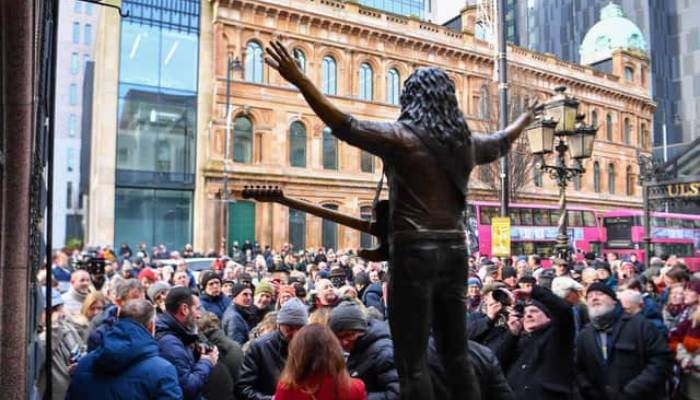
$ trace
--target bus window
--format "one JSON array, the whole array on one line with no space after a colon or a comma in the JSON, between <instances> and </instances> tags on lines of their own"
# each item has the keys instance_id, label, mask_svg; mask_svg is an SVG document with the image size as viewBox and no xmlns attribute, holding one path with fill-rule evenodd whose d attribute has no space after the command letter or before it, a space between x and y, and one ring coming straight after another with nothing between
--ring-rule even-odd
<instances>
[{"instance_id":1,"label":"bus window","mask_svg":"<svg viewBox=\"0 0 700 400\"><path fill-rule=\"evenodd\" d=\"M692 244L676 243L652 243L651 251L653 255L660 257L666 255L674 255L678 257L694 257L694 248Z\"/></svg>"},{"instance_id":2,"label":"bus window","mask_svg":"<svg viewBox=\"0 0 700 400\"><path fill-rule=\"evenodd\" d=\"M528 208L522 208L524 209L520 209L520 217L522 225L532 225L532 210Z\"/></svg>"},{"instance_id":3,"label":"bus window","mask_svg":"<svg viewBox=\"0 0 700 400\"><path fill-rule=\"evenodd\" d=\"M596 219L594 213L590 211L586 211L584 212L583 213L583 226L588 227L595 227L596 225Z\"/></svg>"},{"instance_id":4,"label":"bus window","mask_svg":"<svg viewBox=\"0 0 700 400\"><path fill-rule=\"evenodd\" d=\"M692 220L681 220L682 224L682 227L685 228L693 229L694 228L694 224Z\"/></svg>"},{"instance_id":5,"label":"bus window","mask_svg":"<svg viewBox=\"0 0 700 400\"><path fill-rule=\"evenodd\" d=\"M655 227L665 227L667 226L666 219L662 217L653 217L651 220L651 225Z\"/></svg>"},{"instance_id":6,"label":"bus window","mask_svg":"<svg viewBox=\"0 0 700 400\"><path fill-rule=\"evenodd\" d=\"M480 223L484 225L489 225L491 224L491 220L493 217L497 217L499 216L499 212L497 207L488 207L482 206L481 208L480 219L481 219Z\"/></svg>"},{"instance_id":7,"label":"bus window","mask_svg":"<svg viewBox=\"0 0 700 400\"><path fill-rule=\"evenodd\" d=\"M550 210L550 224L553 225L558 225L560 214L559 210Z\"/></svg>"},{"instance_id":8,"label":"bus window","mask_svg":"<svg viewBox=\"0 0 700 400\"><path fill-rule=\"evenodd\" d=\"M674 218L669 218L668 221L668 226L670 227L677 228L681 228L682 226L682 220Z\"/></svg>"},{"instance_id":9,"label":"bus window","mask_svg":"<svg viewBox=\"0 0 700 400\"><path fill-rule=\"evenodd\" d=\"M700 220L695 220L694 223L696 229L700 229Z\"/></svg>"},{"instance_id":10,"label":"bus window","mask_svg":"<svg viewBox=\"0 0 700 400\"><path fill-rule=\"evenodd\" d=\"M534 225L538 226L542 226L549 225L549 219L548 210L544 209L534 209L533 212L533 221Z\"/></svg>"},{"instance_id":11,"label":"bus window","mask_svg":"<svg viewBox=\"0 0 700 400\"><path fill-rule=\"evenodd\" d=\"M568 216L568 225L571 226L580 227L584 225L583 223L583 219L582 212L580 211L569 211L567 212Z\"/></svg>"},{"instance_id":12,"label":"bus window","mask_svg":"<svg viewBox=\"0 0 700 400\"><path fill-rule=\"evenodd\" d=\"M633 221L631 217L609 217L604 219L604 225L607 230L607 237L608 241L631 240L631 230Z\"/></svg>"},{"instance_id":13,"label":"bus window","mask_svg":"<svg viewBox=\"0 0 700 400\"><path fill-rule=\"evenodd\" d=\"M521 221L519 209L512 209L511 214L511 225L521 225Z\"/></svg>"}]
</instances>

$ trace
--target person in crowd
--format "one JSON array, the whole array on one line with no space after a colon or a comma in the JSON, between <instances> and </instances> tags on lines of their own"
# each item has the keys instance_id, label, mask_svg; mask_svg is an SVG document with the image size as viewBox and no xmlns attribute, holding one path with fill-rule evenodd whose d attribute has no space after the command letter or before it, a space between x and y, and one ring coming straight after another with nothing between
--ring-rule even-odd
<instances>
[{"instance_id":1,"label":"person in crowd","mask_svg":"<svg viewBox=\"0 0 700 400\"><path fill-rule=\"evenodd\" d=\"M70 384L70 373L84 350L84 343L78 332L67 322L64 310L64 302L58 290L54 288L51 292L51 310L50 315L42 314L46 324L51 324L51 339L52 343L51 354L51 373L52 393L42 393L42 399L63 400ZM40 388L45 391L47 378L45 369L42 364L38 383ZM42 349L46 349L46 330L39 335L39 343ZM48 292L43 287L44 300ZM42 308L46 310L46 305Z\"/></svg>"},{"instance_id":2,"label":"person in crowd","mask_svg":"<svg viewBox=\"0 0 700 400\"><path fill-rule=\"evenodd\" d=\"M338 289L341 287L346 285L346 274L344 270L339 266L335 266L331 268L329 278L335 288Z\"/></svg>"},{"instance_id":3,"label":"person in crowd","mask_svg":"<svg viewBox=\"0 0 700 400\"><path fill-rule=\"evenodd\" d=\"M278 379L287 359L289 343L301 328L307 323L308 315L306 307L297 299L293 299L286 302L277 314L277 329L273 332L262 336L252 342L246 352L239 379L236 385L237 396L242 400L272 400L277 384Z\"/></svg>"},{"instance_id":4,"label":"person in crowd","mask_svg":"<svg viewBox=\"0 0 700 400\"><path fill-rule=\"evenodd\" d=\"M132 278L119 282L116 286L112 303L106 306L101 314L92 319L87 341L87 351L91 351L98 347L102 342L103 337L105 333L114 323L117 319L119 314L119 308L129 300L145 299L144 289L137 279Z\"/></svg>"},{"instance_id":5,"label":"person in crowd","mask_svg":"<svg viewBox=\"0 0 700 400\"><path fill-rule=\"evenodd\" d=\"M206 271L201 274L200 281L200 299L202 306L205 310L213 313L220 319L222 319L224 313L231 303L230 299L222 293L222 281L218 274L212 271Z\"/></svg>"},{"instance_id":6,"label":"person in crowd","mask_svg":"<svg viewBox=\"0 0 700 400\"><path fill-rule=\"evenodd\" d=\"M265 279L264 281L259 282L254 291L254 300L253 304L256 312L256 319L254 325L262 319L269 312L274 310L275 291L273 285Z\"/></svg>"},{"instance_id":7,"label":"person in crowd","mask_svg":"<svg viewBox=\"0 0 700 400\"><path fill-rule=\"evenodd\" d=\"M180 258L177 262L176 267L176 272L185 272L187 275L187 286L191 289L196 291L197 287L194 275L189 269L186 261L184 258ZM161 254L164 250L165 246L161 246ZM171 257L167 256L166 259ZM179 279L183 280L182 278Z\"/></svg>"},{"instance_id":8,"label":"person in crowd","mask_svg":"<svg viewBox=\"0 0 700 400\"><path fill-rule=\"evenodd\" d=\"M146 291L150 285L158 281L158 277L156 272L154 269L146 267L141 270L138 274L138 279L141 284Z\"/></svg>"},{"instance_id":9,"label":"person in crowd","mask_svg":"<svg viewBox=\"0 0 700 400\"><path fill-rule=\"evenodd\" d=\"M342 350L338 340L328 328L318 324L312 324L301 329L291 342L289 350L289 357L275 390L274 400L301 400L330 399L363 400L368 399L362 380L351 378L345 365Z\"/></svg>"},{"instance_id":10,"label":"person in crowd","mask_svg":"<svg viewBox=\"0 0 700 400\"><path fill-rule=\"evenodd\" d=\"M522 257L518 257L517 261L515 262L515 266L517 273L518 278L521 278L525 276L529 276L532 275L533 271L527 261L526 257L520 256Z\"/></svg>"},{"instance_id":11,"label":"person in crowd","mask_svg":"<svg viewBox=\"0 0 700 400\"><path fill-rule=\"evenodd\" d=\"M296 297L296 292L294 286L290 285L280 285L279 292L275 308L276 311L279 311L283 304L289 300Z\"/></svg>"},{"instance_id":12,"label":"person in crowd","mask_svg":"<svg viewBox=\"0 0 700 400\"><path fill-rule=\"evenodd\" d=\"M358 289L358 297L367 308L373 307L382 314L384 314L385 310L382 287L381 282L372 282L369 278L369 274L362 272L361 275L355 276L355 288L362 287Z\"/></svg>"},{"instance_id":13,"label":"person in crowd","mask_svg":"<svg viewBox=\"0 0 700 400\"><path fill-rule=\"evenodd\" d=\"M107 300L103 293L99 291L93 291L88 294L85 299L78 314L67 317L68 321L76 330L85 343L87 340L91 321L97 316L102 313L107 303Z\"/></svg>"},{"instance_id":14,"label":"person in crowd","mask_svg":"<svg viewBox=\"0 0 700 400\"><path fill-rule=\"evenodd\" d=\"M555 277L571 277L571 274L569 262L565 259L559 258L555 258L553 262L553 266L555 273Z\"/></svg>"},{"instance_id":15,"label":"person in crowd","mask_svg":"<svg viewBox=\"0 0 700 400\"><path fill-rule=\"evenodd\" d=\"M467 283L466 304L468 313L474 313L478 311L481 304L481 282L478 277L474 276L469 278Z\"/></svg>"},{"instance_id":16,"label":"person in crowd","mask_svg":"<svg viewBox=\"0 0 700 400\"><path fill-rule=\"evenodd\" d=\"M234 390L235 384L238 380L243 359L243 353L240 345L228 337L222 330L220 321L215 314L207 311L203 311L202 316L197 323L200 333L206 337L209 345L216 346L219 351L219 360L212 370L203 394L207 400L230 400L236 398Z\"/></svg>"},{"instance_id":17,"label":"person in crowd","mask_svg":"<svg viewBox=\"0 0 700 400\"><path fill-rule=\"evenodd\" d=\"M508 325L509 307L513 305L513 300L511 295L505 290L503 284L497 283L484 287L482 299L483 298L482 312L471 314L467 326L469 339L486 346L492 350L500 360L503 355L500 352L502 348L509 331Z\"/></svg>"},{"instance_id":18,"label":"person in crowd","mask_svg":"<svg viewBox=\"0 0 700 400\"><path fill-rule=\"evenodd\" d=\"M513 290L517 288L518 277L517 276L517 271L514 267L506 266L501 269L501 280L506 286L509 290Z\"/></svg>"},{"instance_id":19,"label":"person in crowd","mask_svg":"<svg viewBox=\"0 0 700 400\"><path fill-rule=\"evenodd\" d=\"M676 400L692 400L700 398L700 308L697 308L691 318L685 320L675 329L671 332L669 340L670 345L680 369L680 380L677 393Z\"/></svg>"},{"instance_id":20,"label":"person in crowd","mask_svg":"<svg viewBox=\"0 0 700 400\"><path fill-rule=\"evenodd\" d=\"M577 335L580 331L589 321L588 313L585 303L582 302L582 297L583 286L570 277L560 276L553 280L551 289L553 293L564 300L571 308L574 320L575 330L575 335Z\"/></svg>"},{"instance_id":21,"label":"person in crowd","mask_svg":"<svg viewBox=\"0 0 700 400\"><path fill-rule=\"evenodd\" d=\"M219 351L216 346L205 348L201 346L198 338L196 321L201 317L201 304L198 297L187 287L175 287L169 291L165 300L166 312L161 315L156 322L156 336L161 356L173 364L177 370L178 380L184 399L198 400L203 399L203 395L209 376L219 357Z\"/></svg>"},{"instance_id":22,"label":"person in crowd","mask_svg":"<svg viewBox=\"0 0 700 400\"><path fill-rule=\"evenodd\" d=\"M591 323L582 330L576 341L576 357L577 383L581 396L584 400L613 399L664 399L665 383L671 372L673 360L665 339L641 314L632 315L624 313L613 290L605 283L594 283L587 290L586 297Z\"/></svg>"},{"instance_id":23,"label":"person in crowd","mask_svg":"<svg viewBox=\"0 0 700 400\"><path fill-rule=\"evenodd\" d=\"M384 400L399 399L399 378L394 362L393 344L390 335L388 326L384 322L372 319L368 320L356 303L348 301L343 301L336 307L332 309L328 322L328 326L339 340L344 351L349 354L347 361L347 366L352 376L362 380L367 391L369 400Z\"/></svg>"},{"instance_id":24,"label":"person in crowd","mask_svg":"<svg viewBox=\"0 0 700 400\"><path fill-rule=\"evenodd\" d=\"M119 318L105 335L102 343L99 347L82 358L75 369L66 398L68 400L80 400L93 399L97 400L114 399L182 399L183 395L179 384L176 368L169 362L159 355L159 348L153 336L155 330L154 307L145 299L129 300L121 307Z\"/></svg>"},{"instance_id":25,"label":"person in crowd","mask_svg":"<svg viewBox=\"0 0 700 400\"><path fill-rule=\"evenodd\" d=\"M584 291L593 283L598 282L598 277L597 270L592 267L587 267L582 270L580 283L582 284Z\"/></svg>"},{"instance_id":26,"label":"person in crowd","mask_svg":"<svg viewBox=\"0 0 700 400\"><path fill-rule=\"evenodd\" d=\"M518 288L523 290L527 292L530 292L532 288L537 282L534 276L529 275L521 277L518 281Z\"/></svg>"},{"instance_id":27,"label":"person in crowd","mask_svg":"<svg viewBox=\"0 0 700 400\"><path fill-rule=\"evenodd\" d=\"M650 260L650 265L643 271L642 275L649 281L650 281L660 276L664 264L660 257L652 257Z\"/></svg>"},{"instance_id":28,"label":"person in crowd","mask_svg":"<svg viewBox=\"0 0 700 400\"><path fill-rule=\"evenodd\" d=\"M70 280L70 286L67 292L63 293L62 297L64 304L64 311L68 315L74 315L79 313L86 298L90 291L90 274L85 270L79 269L72 272Z\"/></svg>"},{"instance_id":29,"label":"person in crowd","mask_svg":"<svg viewBox=\"0 0 700 400\"><path fill-rule=\"evenodd\" d=\"M621 289L617 291L617 296L623 309L625 313L634 315L641 313L644 306L643 299L640 293L633 290L627 289Z\"/></svg>"},{"instance_id":30,"label":"person in crowd","mask_svg":"<svg viewBox=\"0 0 700 400\"><path fill-rule=\"evenodd\" d=\"M239 283L234 285L232 292L233 300L224 313L222 321L223 329L227 336L241 345L247 342L251 327L251 323L255 318L255 312L252 307L252 290L248 287Z\"/></svg>"},{"instance_id":31,"label":"person in crowd","mask_svg":"<svg viewBox=\"0 0 700 400\"><path fill-rule=\"evenodd\" d=\"M637 293L637 295L626 294L623 298L630 300L633 305L638 305L641 299L641 310L639 310L642 314L653 326L657 328L665 338L668 334L668 330L663 321L663 314L658 304L648 293L643 290L642 277L635 278L630 278L625 281L623 281L617 286L619 288L631 290ZM628 312L622 297L620 298L624 310ZM627 262L628 267L633 264L631 262Z\"/></svg>"},{"instance_id":32,"label":"person in crowd","mask_svg":"<svg viewBox=\"0 0 700 400\"><path fill-rule=\"evenodd\" d=\"M620 268L618 272L618 280L623 281L633 279L637 276L637 270L634 264L630 261L622 261Z\"/></svg>"},{"instance_id":33,"label":"person in crowd","mask_svg":"<svg viewBox=\"0 0 700 400\"><path fill-rule=\"evenodd\" d=\"M610 287L613 292L617 290L617 281L612 274L609 264L602 262L596 262L595 267L597 274L597 281L605 284Z\"/></svg>"},{"instance_id":34,"label":"person in crowd","mask_svg":"<svg viewBox=\"0 0 700 400\"><path fill-rule=\"evenodd\" d=\"M514 393L514 398L520 400L570 399L573 394L574 366L573 361L575 324L570 305L547 288L537 285L532 288L531 294L520 290L519 294L530 298L518 300L523 302L523 317L519 318L516 305L508 320L509 333L503 344L502 357L502 365L506 374L506 378Z\"/></svg>"},{"instance_id":35,"label":"person in crowd","mask_svg":"<svg viewBox=\"0 0 700 400\"><path fill-rule=\"evenodd\" d=\"M322 308L333 308L341 300L337 294L334 286L330 280L326 279L320 279L315 285L317 293L315 298L309 308L309 313L311 313L317 309Z\"/></svg>"},{"instance_id":36,"label":"person in crowd","mask_svg":"<svg viewBox=\"0 0 700 400\"><path fill-rule=\"evenodd\" d=\"M669 287L669 292L668 301L663 310L663 317L664 323L669 331L670 332L678 325L681 314L686 307L683 294L684 292L684 285L679 283Z\"/></svg>"},{"instance_id":37,"label":"person in crowd","mask_svg":"<svg viewBox=\"0 0 700 400\"><path fill-rule=\"evenodd\" d=\"M700 298L700 279L691 279L684 284L683 298L684 298L685 309L681 313L678 320L679 324L688 319L691 319L692 316L698 308L698 302Z\"/></svg>"},{"instance_id":38,"label":"person in crowd","mask_svg":"<svg viewBox=\"0 0 700 400\"><path fill-rule=\"evenodd\" d=\"M175 271L174 275L173 276L173 286L188 287L190 287L190 278L186 271Z\"/></svg>"},{"instance_id":39,"label":"person in crowd","mask_svg":"<svg viewBox=\"0 0 700 400\"><path fill-rule=\"evenodd\" d=\"M52 265L51 269L53 276L54 281L57 282L58 289L62 293L69 291L72 272L72 270L69 265L68 258L62 251L58 251L53 254L52 259Z\"/></svg>"},{"instance_id":40,"label":"person in crowd","mask_svg":"<svg viewBox=\"0 0 700 400\"><path fill-rule=\"evenodd\" d=\"M155 307L157 316L159 316L166 311L165 306L165 299L171 287L167 282L163 281L158 281L148 287L147 291L147 295L148 299L152 302Z\"/></svg>"},{"instance_id":41,"label":"person in crowd","mask_svg":"<svg viewBox=\"0 0 700 400\"><path fill-rule=\"evenodd\" d=\"M666 267L661 271L659 286L664 288L659 301L661 305L665 305L668 300L669 288L676 284L681 284L685 285L690 279L689 271L683 266L679 265L675 265L671 267Z\"/></svg>"}]
</instances>

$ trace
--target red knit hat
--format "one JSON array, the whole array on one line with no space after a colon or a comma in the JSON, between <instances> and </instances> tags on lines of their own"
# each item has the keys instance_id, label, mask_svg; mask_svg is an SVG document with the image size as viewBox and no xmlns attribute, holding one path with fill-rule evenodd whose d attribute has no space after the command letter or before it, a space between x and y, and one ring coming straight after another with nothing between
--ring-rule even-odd
<instances>
[{"instance_id":1,"label":"red knit hat","mask_svg":"<svg viewBox=\"0 0 700 400\"><path fill-rule=\"evenodd\" d=\"M153 269L149 268L144 268L138 275L138 280L140 281L144 278L148 279L149 281L154 282L158 281L158 279L157 275Z\"/></svg>"}]
</instances>

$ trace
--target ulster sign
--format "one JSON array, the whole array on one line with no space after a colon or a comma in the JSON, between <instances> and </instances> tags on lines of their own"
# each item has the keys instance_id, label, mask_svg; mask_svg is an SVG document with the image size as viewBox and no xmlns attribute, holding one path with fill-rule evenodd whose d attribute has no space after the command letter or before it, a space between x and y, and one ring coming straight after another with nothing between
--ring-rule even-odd
<instances>
[{"instance_id":1,"label":"ulster sign","mask_svg":"<svg viewBox=\"0 0 700 400\"><path fill-rule=\"evenodd\" d=\"M685 182L681 181L676 181L672 182L661 182L653 184L649 186L649 200L683 199L684 200L700 200L700 181L689 181Z\"/></svg>"}]
</instances>

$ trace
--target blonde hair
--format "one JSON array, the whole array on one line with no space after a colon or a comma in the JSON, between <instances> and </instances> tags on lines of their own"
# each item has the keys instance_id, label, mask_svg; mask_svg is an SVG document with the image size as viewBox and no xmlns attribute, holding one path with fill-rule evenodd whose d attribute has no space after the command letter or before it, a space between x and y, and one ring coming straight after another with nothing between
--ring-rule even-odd
<instances>
[{"instance_id":1,"label":"blonde hair","mask_svg":"<svg viewBox=\"0 0 700 400\"><path fill-rule=\"evenodd\" d=\"M308 321L309 324L318 324L323 325L327 327L331 312L331 308L327 307L323 307L316 310L310 314Z\"/></svg>"},{"instance_id":2,"label":"blonde hair","mask_svg":"<svg viewBox=\"0 0 700 400\"><path fill-rule=\"evenodd\" d=\"M94 304L98 302L102 302L103 306L107 306L107 298L102 292L98 291L92 291L86 296L85 300L82 305L80 310L80 314L87 317L87 313Z\"/></svg>"}]
</instances>

